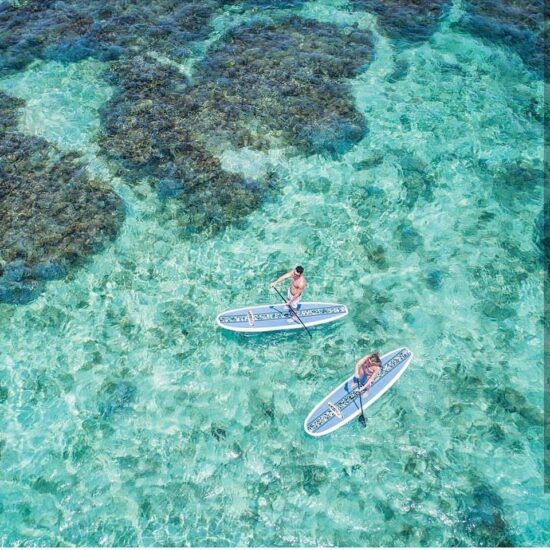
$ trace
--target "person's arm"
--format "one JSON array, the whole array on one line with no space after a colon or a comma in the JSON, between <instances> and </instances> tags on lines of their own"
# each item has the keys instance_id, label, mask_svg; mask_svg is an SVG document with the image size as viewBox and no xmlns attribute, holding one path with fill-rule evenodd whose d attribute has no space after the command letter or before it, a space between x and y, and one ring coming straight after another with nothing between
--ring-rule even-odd
<instances>
[{"instance_id":1,"label":"person's arm","mask_svg":"<svg viewBox=\"0 0 550 550\"><path fill-rule=\"evenodd\" d=\"M369 376L365 383L361 388L361 391L363 391L370 387L378 375L380 371L380 367L375 367L373 368L373 372L370 377Z\"/></svg>"},{"instance_id":2,"label":"person's arm","mask_svg":"<svg viewBox=\"0 0 550 550\"><path fill-rule=\"evenodd\" d=\"M284 280L288 278L292 275L293 271L290 271L288 272L277 279L273 282L272 282L270 286L273 287L275 286Z\"/></svg>"}]
</instances>

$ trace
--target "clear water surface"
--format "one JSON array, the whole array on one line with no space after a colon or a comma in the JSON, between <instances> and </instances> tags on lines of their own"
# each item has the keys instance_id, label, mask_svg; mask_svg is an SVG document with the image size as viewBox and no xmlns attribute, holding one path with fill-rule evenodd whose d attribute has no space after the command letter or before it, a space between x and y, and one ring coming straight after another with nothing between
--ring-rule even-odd
<instances>
[{"instance_id":1,"label":"clear water surface","mask_svg":"<svg viewBox=\"0 0 550 550\"><path fill-rule=\"evenodd\" d=\"M542 265L533 226L542 206L542 185L515 187L498 178L511 165L542 167L542 124L532 109L542 110L543 85L513 52L458 31L451 24L461 15L459 2L430 40L401 50L377 31L375 16L347 11L345 2L308 2L294 11L319 20L356 23L375 32L376 56L369 69L350 82L357 108L366 116L370 132L340 159L294 155L286 150L226 150L221 157L225 169L252 176L273 170L281 185L274 197L245 219L210 238L184 235L185 220L143 183L132 188L113 175L94 142L100 123L98 111L114 92L103 76L103 62L89 59L69 64L42 60L0 81L1 90L28 101L19 118L19 130L85 155L88 170L108 180L125 201L126 219L119 238L64 280L50 282L40 298L27 305L0 305L0 385L2 389L0 455L0 544L5 545L306 545L481 545L488 544L543 545L550 540L549 504L543 493L542 426ZM296 263L304 264L309 282L307 297L347 303L351 313L341 324L315 329L311 340L301 333L244 337L221 332L214 324L215 313L230 307L276 300L268 283ZM415 360L396 386L367 413L367 430L354 423L323 439L309 438L303 431L302 421L316 402L348 374L356 358L372 349L389 350L402 345L413 348ZM228 11L216 18L209 42L250 15ZM192 74L193 59L182 68Z\"/></svg>"}]
</instances>

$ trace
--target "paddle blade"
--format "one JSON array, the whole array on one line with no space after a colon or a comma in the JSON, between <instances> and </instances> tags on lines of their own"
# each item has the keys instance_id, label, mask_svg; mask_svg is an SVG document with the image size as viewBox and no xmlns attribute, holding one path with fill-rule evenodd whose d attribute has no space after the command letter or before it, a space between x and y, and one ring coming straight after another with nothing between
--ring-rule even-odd
<instances>
[{"instance_id":1,"label":"paddle blade","mask_svg":"<svg viewBox=\"0 0 550 550\"><path fill-rule=\"evenodd\" d=\"M359 422L365 429L367 422L366 424L366 419L364 415L362 413L359 418Z\"/></svg>"}]
</instances>

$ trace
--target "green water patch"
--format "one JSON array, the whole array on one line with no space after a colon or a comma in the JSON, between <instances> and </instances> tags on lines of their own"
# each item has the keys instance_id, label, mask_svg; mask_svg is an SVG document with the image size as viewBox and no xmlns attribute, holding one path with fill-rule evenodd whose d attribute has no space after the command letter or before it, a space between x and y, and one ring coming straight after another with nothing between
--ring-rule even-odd
<instances>
[{"instance_id":1,"label":"green water patch","mask_svg":"<svg viewBox=\"0 0 550 550\"><path fill-rule=\"evenodd\" d=\"M0 80L0 89L8 94L25 100L25 104L19 111L18 129L28 135L42 137L62 150L73 150L82 151L95 137L99 129L100 122L98 111L111 96L112 90L102 76L106 64L93 60L85 60L79 63L64 64L59 62L37 63L25 71Z\"/></svg>"}]
</instances>

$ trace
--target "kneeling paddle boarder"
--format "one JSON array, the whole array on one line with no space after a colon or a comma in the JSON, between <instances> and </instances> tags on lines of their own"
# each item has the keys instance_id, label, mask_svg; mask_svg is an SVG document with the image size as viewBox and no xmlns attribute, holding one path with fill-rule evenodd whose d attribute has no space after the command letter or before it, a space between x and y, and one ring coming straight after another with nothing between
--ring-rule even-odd
<instances>
[{"instance_id":1,"label":"kneeling paddle boarder","mask_svg":"<svg viewBox=\"0 0 550 550\"><path fill-rule=\"evenodd\" d=\"M380 357L378 352L368 354L358 360L355 366L355 374L353 381L362 392L372 385L380 372L382 366ZM346 383L346 391L350 391L350 389Z\"/></svg>"}]
</instances>

